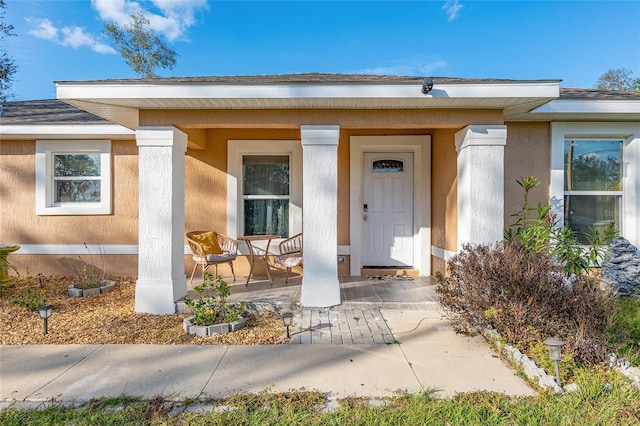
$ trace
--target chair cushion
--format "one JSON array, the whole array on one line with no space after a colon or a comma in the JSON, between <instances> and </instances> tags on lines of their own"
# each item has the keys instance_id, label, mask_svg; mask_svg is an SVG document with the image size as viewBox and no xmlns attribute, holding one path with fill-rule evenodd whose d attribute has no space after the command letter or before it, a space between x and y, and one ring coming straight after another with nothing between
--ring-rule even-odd
<instances>
[{"instance_id":1,"label":"chair cushion","mask_svg":"<svg viewBox=\"0 0 640 426\"><path fill-rule=\"evenodd\" d=\"M288 268L291 268L299 265L303 263L303 258L302 253L290 253L292 254L287 254L275 257L275 262L284 266Z\"/></svg>"},{"instance_id":2,"label":"chair cushion","mask_svg":"<svg viewBox=\"0 0 640 426\"><path fill-rule=\"evenodd\" d=\"M207 262L221 262L233 260L237 257L237 253L224 252L217 254L207 254L206 258L194 255L192 258L196 262L202 263Z\"/></svg>"},{"instance_id":3,"label":"chair cushion","mask_svg":"<svg viewBox=\"0 0 640 426\"><path fill-rule=\"evenodd\" d=\"M215 233L212 231L193 235L191 238L195 241L201 244L204 251L206 255L213 254L223 254L223 251L220 246L217 239Z\"/></svg>"}]
</instances>

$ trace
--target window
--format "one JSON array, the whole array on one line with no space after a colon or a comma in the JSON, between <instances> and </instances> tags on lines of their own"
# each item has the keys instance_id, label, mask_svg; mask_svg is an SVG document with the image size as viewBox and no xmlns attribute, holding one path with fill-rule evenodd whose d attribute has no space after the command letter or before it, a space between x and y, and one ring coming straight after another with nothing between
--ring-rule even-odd
<instances>
[{"instance_id":1,"label":"window","mask_svg":"<svg viewBox=\"0 0 640 426\"><path fill-rule=\"evenodd\" d=\"M404 164L403 161L397 160L388 159L386 160L377 160L373 162L372 168L372 172L377 173L390 173L403 172L403 168Z\"/></svg>"},{"instance_id":2,"label":"window","mask_svg":"<svg viewBox=\"0 0 640 426\"><path fill-rule=\"evenodd\" d=\"M587 236L591 234L593 230L606 228L611 222L615 223L618 230L620 229L623 190L622 186L623 140L581 139L566 139L564 143L565 172L564 185L564 211L565 226L575 231L580 242L587 243Z\"/></svg>"},{"instance_id":3,"label":"window","mask_svg":"<svg viewBox=\"0 0 640 426\"><path fill-rule=\"evenodd\" d=\"M227 170L228 175L227 192L228 196L227 207L227 231L230 236L253 235L279 235L283 238L302 232L302 146L300 140L228 140ZM243 244L239 249L243 251Z\"/></svg>"},{"instance_id":4,"label":"window","mask_svg":"<svg viewBox=\"0 0 640 426\"><path fill-rule=\"evenodd\" d=\"M286 239L289 235L290 163L289 155L243 155L242 160L243 203L244 231L246 235L257 235L276 234Z\"/></svg>"},{"instance_id":5,"label":"window","mask_svg":"<svg viewBox=\"0 0 640 426\"><path fill-rule=\"evenodd\" d=\"M110 165L110 141L36 141L36 213L40 215L80 215L111 214Z\"/></svg>"}]
</instances>

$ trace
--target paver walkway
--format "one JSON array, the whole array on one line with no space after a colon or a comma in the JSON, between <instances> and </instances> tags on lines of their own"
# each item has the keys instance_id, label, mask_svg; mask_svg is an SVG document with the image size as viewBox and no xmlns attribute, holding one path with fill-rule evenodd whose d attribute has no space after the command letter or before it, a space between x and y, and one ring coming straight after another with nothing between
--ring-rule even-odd
<instances>
[{"instance_id":1,"label":"paver walkway","mask_svg":"<svg viewBox=\"0 0 640 426\"><path fill-rule=\"evenodd\" d=\"M392 333L379 310L356 308L346 308L341 309L304 309L294 314L291 330L291 344L392 344L395 340Z\"/></svg>"}]
</instances>

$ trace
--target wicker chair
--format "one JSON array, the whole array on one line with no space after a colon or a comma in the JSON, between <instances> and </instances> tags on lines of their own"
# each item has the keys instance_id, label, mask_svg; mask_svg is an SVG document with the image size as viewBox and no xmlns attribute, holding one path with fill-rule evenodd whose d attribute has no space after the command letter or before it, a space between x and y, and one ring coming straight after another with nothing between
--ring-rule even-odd
<instances>
[{"instance_id":1,"label":"wicker chair","mask_svg":"<svg viewBox=\"0 0 640 426\"><path fill-rule=\"evenodd\" d=\"M209 231L192 231L185 234L193 255L192 258L195 263L189 282L191 284L199 264L202 268L203 279L208 266L215 265L215 274L218 275L217 268L219 264L226 263L230 265L234 280L236 279L233 266L233 262L237 257L238 245L237 241L225 235L215 232ZM212 232L217 242L222 253L214 253L208 252L206 245L199 241L197 236L208 233Z\"/></svg>"},{"instance_id":2,"label":"wicker chair","mask_svg":"<svg viewBox=\"0 0 640 426\"><path fill-rule=\"evenodd\" d=\"M288 282L288 276L292 268L298 266L303 266L303 239L302 232L286 239L279 244L280 255L273 260L278 264L286 268L286 273L285 282Z\"/></svg>"}]
</instances>

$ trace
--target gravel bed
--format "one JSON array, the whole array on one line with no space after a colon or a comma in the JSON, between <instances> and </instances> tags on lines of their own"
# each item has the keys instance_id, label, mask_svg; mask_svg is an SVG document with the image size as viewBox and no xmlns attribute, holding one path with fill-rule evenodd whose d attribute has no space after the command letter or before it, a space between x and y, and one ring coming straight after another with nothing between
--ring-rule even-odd
<instances>
[{"instance_id":1,"label":"gravel bed","mask_svg":"<svg viewBox=\"0 0 640 426\"><path fill-rule=\"evenodd\" d=\"M247 321L247 327L233 333L216 336L193 336L183 331L182 321L186 314L163 315L142 314L134 312L135 278L105 277L116 282L116 289L109 293L86 297L76 298L67 296L68 285L76 281L73 277L53 276L44 277L44 292L46 296L46 303L54 306L53 312L48 321L48 335L44 334L43 320L39 317L37 312L15 305L15 300L22 298L29 291L33 294L40 291L40 283L36 276L11 276L12 287L3 287L0 296L0 329L1 345L37 344L194 344L239 345L289 344L280 315L267 309L249 308L243 315Z\"/></svg>"}]
</instances>

